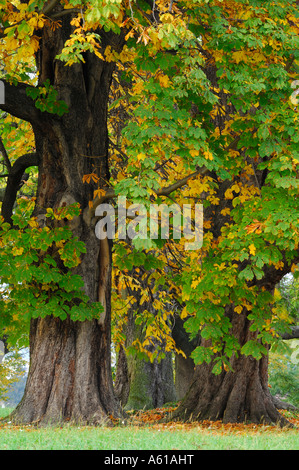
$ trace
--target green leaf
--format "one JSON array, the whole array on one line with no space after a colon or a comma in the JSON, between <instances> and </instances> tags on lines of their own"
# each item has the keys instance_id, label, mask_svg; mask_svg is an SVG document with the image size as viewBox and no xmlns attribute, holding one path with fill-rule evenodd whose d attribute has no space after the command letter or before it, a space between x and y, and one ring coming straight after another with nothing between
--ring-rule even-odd
<instances>
[{"instance_id":1,"label":"green leaf","mask_svg":"<svg viewBox=\"0 0 299 470\"><path fill-rule=\"evenodd\" d=\"M204 346L199 346L191 353L191 357L193 358L195 364L202 364L203 362L210 363L214 354L212 350L210 348L202 347Z\"/></svg>"},{"instance_id":2,"label":"green leaf","mask_svg":"<svg viewBox=\"0 0 299 470\"><path fill-rule=\"evenodd\" d=\"M221 359L217 361L212 370L212 372L214 375L218 375L221 374L222 370L222 365L221 358L218 359Z\"/></svg>"},{"instance_id":3,"label":"green leaf","mask_svg":"<svg viewBox=\"0 0 299 470\"><path fill-rule=\"evenodd\" d=\"M251 355L254 359L259 360L261 359L263 355L267 355L268 354L268 350L260 343L254 340L248 340L241 349L241 353L247 356Z\"/></svg>"}]
</instances>

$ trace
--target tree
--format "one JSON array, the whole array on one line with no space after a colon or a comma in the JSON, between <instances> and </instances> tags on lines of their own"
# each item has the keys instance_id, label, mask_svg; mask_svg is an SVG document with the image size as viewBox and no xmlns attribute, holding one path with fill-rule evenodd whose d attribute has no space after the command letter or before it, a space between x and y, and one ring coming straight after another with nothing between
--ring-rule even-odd
<instances>
[{"instance_id":1,"label":"tree","mask_svg":"<svg viewBox=\"0 0 299 470\"><path fill-rule=\"evenodd\" d=\"M40 297L41 309L30 314L30 369L23 399L14 413L14 420L24 422L38 421L45 423L67 418L93 423L103 420L109 414L118 414L118 406L113 393L110 365L110 273L111 269L110 248L108 241L99 242L95 235L93 222L89 212L89 203L97 186L84 184L82 176L93 173L96 166L99 176L99 185L105 186L109 177L107 162L108 141L107 128L107 104L114 63L107 63L86 49L84 63L75 63L70 68L56 58L75 27L71 24L75 13L64 9L60 2L30 2L2 2L1 19L4 29L1 48L8 53L4 55L5 91L5 104L0 106L5 112L31 123L35 141L35 150L33 158L19 156L12 168L8 182L10 199L18 182L12 169L17 166L25 168L38 162L39 174L34 216L39 222L35 230L40 231L47 220L47 210L57 211L71 204L79 204L82 210L70 224L72 236L85 243L86 254L76 268L76 273L83 281L84 290L90 301L95 303L94 318L88 319L88 305L78 297L76 301L76 290L70 285L60 289L73 294L61 304L62 308L46 310L50 305ZM101 31L102 45L119 48L123 41L123 35ZM58 254L59 241L52 242L44 248L47 253L52 246L52 264L65 275L66 269ZM31 274L23 282L42 293L42 283ZM6 222L11 222L11 200L7 205L4 197L2 214ZM27 72L35 68L37 79L36 86L27 84L29 78ZM55 228L49 217L48 234ZM74 257L79 256L74 247L69 246ZM24 54L24 61L19 60L19 54Z\"/></svg>"},{"instance_id":2,"label":"tree","mask_svg":"<svg viewBox=\"0 0 299 470\"><path fill-rule=\"evenodd\" d=\"M194 374L195 364L191 354L200 343L200 337L198 336L192 340L191 340L184 327L184 322L179 315L176 315L173 330L173 338L178 349L184 352L184 356L179 353L175 353L175 387L177 400L180 400L184 398L190 386Z\"/></svg>"},{"instance_id":3,"label":"tree","mask_svg":"<svg viewBox=\"0 0 299 470\"><path fill-rule=\"evenodd\" d=\"M275 292L276 304L275 308L277 316L283 320L281 336L283 339L288 340L292 339L299 338L298 315L299 310L298 297L298 275L295 279L293 275L289 275L282 279L277 288ZM297 271L295 274L297 275Z\"/></svg>"},{"instance_id":4,"label":"tree","mask_svg":"<svg viewBox=\"0 0 299 470\"><path fill-rule=\"evenodd\" d=\"M22 356L18 351L12 351L6 354L5 352L5 357L0 356L0 399L7 402L11 405L10 396L11 390L18 388L18 384L20 380L27 380L24 378L25 374L25 368L26 362ZM22 390L21 391L21 397L22 395Z\"/></svg>"},{"instance_id":5,"label":"tree","mask_svg":"<svg viewBox=\"0 0 299 470\"><path fill-rule=\"evenodd\" d=\"M253 2L210 2L175 12L160 14L156 24L143 31L143 41L147 47L139 48L136 61L140 70L148 70L147 81L139 83L140 99L148 96L135 111L135 121L130 122L125 131L126 140L130 143L129 180L121 181L115 188L135 199L142 195L140 180L151 195L157 189L159 180L153 170L163 157L164 176L171 181L176 171L181 173L186 168L198 171L183 192L184 199L178 194L177 200L188 202L195 196L204 203L204 243L199 257L196 251L185 257L185 267L177 278L182 287L182 299L186 304L184 316L190 316L186 323L187 330L194 335L201 329L202 343L191 355L198 365L191 387L176 414L181 419L222 419L226 422L242 420L273 422L285 422L278 413L268 390L267 379L267 354L269 345L275 338L275 319L271 306L275 286L285 274L295 269L298 262L298 192L297 112L292 87L298 72L296 45L298 38L298 11L296 2L265 3L261 8ZM184 22L184 13L188 14L189 28L196 35L178 34L180 21ZM163 42L174 49L163 54L156 51ZM162 27L168 26L168 36Z\"/></svg>"}]
</instances>

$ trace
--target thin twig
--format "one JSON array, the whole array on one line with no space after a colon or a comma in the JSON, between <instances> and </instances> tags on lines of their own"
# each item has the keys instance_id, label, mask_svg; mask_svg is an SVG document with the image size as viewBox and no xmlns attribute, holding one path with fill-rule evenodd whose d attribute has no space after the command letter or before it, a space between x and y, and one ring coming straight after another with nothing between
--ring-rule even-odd
<instances>
[{"instance_id":1,"label":"thin twig","mask_svg":"<svg viewBox=\"0 0 299 470\"><path fill-rule=\"evenodd\" d=\"M156 3L155 0L153 1L152 14L153 18L156 23L157 23L157 20L155 16Z\"/></svg>"},{"instance_id":2,"label":"thin twig","mask_svg":"<svg viewBox=\"0 0 299 470\"><path fill-rule=\"evenodd\" d=\"M60 18L69 14L78 13L80 13L82 10L75 8L71 8L73 9L67 9L60 11L62 12L53 13L52 15L48 15L51 19L55 19ZM83 20L84 22L84 18L82 15Z\"/></svg>"},{"instance_id":3,"label":"thin twig","mask_svg":"<svg viewBox=\"0 0 299 470\"><path fill-rule=\"evenodd\" d=\"M10 171L12 166L8 155L4 145L1 136L0 139L0 152L2 153L4 161L4 163L7 169Z\"/></svg>"}]
</instances>

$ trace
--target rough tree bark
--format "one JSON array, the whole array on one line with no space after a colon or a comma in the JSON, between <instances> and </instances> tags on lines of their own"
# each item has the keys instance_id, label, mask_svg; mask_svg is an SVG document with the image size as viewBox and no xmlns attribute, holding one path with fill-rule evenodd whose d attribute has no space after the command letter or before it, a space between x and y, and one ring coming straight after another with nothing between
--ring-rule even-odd
<instances>
[{"instance_id":1,"label":"rough tree bark","mask_svg":"<svg viewBox=\"0 0 299 470\"><path fill-rule=\"evenodd\" d=\"M86 54L85 63L75 64L69 67L54 59L71 33L68 15L61 18L62 26L53 31L47 26L42 30L39 49L36 59L40 85L48 78L59 94L59 98L67 103L70 111L61 117L37 110L32 101L26 94L26 87L23 83L16 86L6 84L6 102L1 108L32 123L36 142L36 152L39 158L39 173L35 215L41 224L45 223L46 207L56 208L77 202L82 208L82 214L70 223L73 234L86 244L86 253L76 271L84 280L85 290L91 301L100 301L104 308L100 321L96 320L80 322L49 317L32 320L30 330L30 368L24 397L12 415L14 421L25 423L38 422L42 424L51 423L66 419L93 424L101 422L110 414L119 415L118 404L113 392L110 358L110 291L111 247L107 240L100 241L95 237L94 222L88 210L88 202L92 199L94 187L82 183L82 175L97 172L102 187L106 186L109 176L107 159L108 147L107 124L107 104L114 64L103 62L94 55ZM101 33L103 46L121 47L122 38L111 33Z\"/></svg>"},{"instance_id":2,"label":"rough tree bark","mask_svg":"<svg viewBox=\"0 0 299 470\"><path fill-rule=\"evenodd\" d=\"M250 356L239 355L232 358L231 363L234 372L223 372L218 376L211 373L214 363L200 365L196 367L193 379L189 389L173 419L194 420L202 421L206 419L213 420L221 420L225 423L249 422L270 424L274 422L283 425L290 424L280 414L277 409L268 387L268 356L263 356L261 360L256 360ZM232 331L235 337L239 339L241 345L247 341L256 338L257 332L249 331L250 323L247 318L246 311L241 314L236 314L231 307L226 309L232 323ZM204 339L201 344L208 346Z\"/></svg>"}]
</instances>

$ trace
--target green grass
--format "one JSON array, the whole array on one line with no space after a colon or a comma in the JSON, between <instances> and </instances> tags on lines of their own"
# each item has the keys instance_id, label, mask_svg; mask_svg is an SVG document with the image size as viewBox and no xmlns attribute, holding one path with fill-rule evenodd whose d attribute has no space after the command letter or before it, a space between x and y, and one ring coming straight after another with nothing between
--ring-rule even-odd
<instances>
[{"instance_id":1,"label":"green grass","mask_svg":"<svg viewBox=\"0 0 299 470\"><path fill-rule=\"evenodd\" d=\"M259 426L254 430L245 426L238 428L223 426L216 429L213 425L205 427L199 425L190 427L182 425L172 425L167 427L158 424L153 426L146 425L141 427L131 425L125 426L117 426L113 428L103 427L84 427L66 425L62 427L37 428L28 426L14 426L8 424L0 426L0 450L144 450L299 450L299 436L298 429L283 430L273 427ZM0 410L3 417L6 411Z\"/></svg>"}]
</instances>

